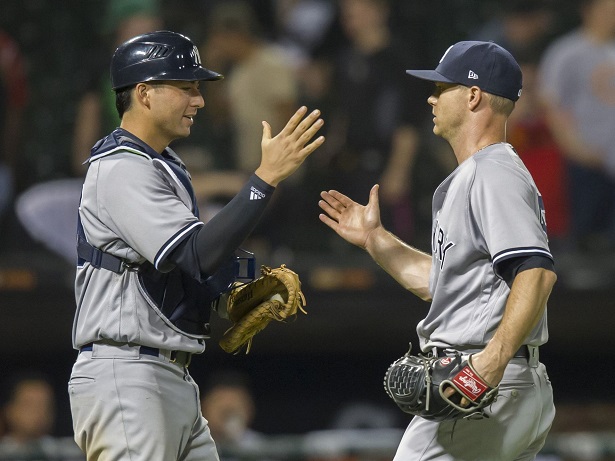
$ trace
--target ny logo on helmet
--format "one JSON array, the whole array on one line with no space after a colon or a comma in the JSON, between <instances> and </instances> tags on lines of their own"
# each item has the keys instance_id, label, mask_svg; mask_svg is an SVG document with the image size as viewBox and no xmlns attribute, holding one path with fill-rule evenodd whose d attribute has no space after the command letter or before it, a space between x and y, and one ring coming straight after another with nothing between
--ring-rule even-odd
<instances>
[{"instance_id":1,"label":"ny logo on helmet","mask_svg":"<svg viewBox=\"0 0 615 461\"><path fill-rule=\"evenodd\" d=\"M198 48L196 47L198 46L193 46L193 49L190 54L194 61L197 65L201 65L202 64Z\"/></svg>"}]
</instances>

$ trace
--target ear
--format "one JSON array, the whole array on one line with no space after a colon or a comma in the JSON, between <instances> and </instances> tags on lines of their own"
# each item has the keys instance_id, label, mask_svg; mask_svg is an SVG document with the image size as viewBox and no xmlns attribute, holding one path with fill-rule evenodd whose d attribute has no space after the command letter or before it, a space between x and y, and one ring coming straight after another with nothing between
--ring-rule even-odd
<instances>
[{"instance_id":1,"label":"ear","mask_svg":"<svg viewBox=\"0 0 615 461\"><path fill-rule=\"evenodd\" d=\"M476 86L469 87L468 98L468 108L472 111L476 110L479 105L483 99L483 94L480 88Z\"/></svg>"},{"instance_id":2,"label":"ear","mask_svg":"<svg viewBox=\"0 0 615 461\"><path fill-rule=\"evenodd\" d=\"M149 108L150 106L150 92L153 88L151 86L145 83L138 83L135 88L134 97L137 102Z\"/></svg>"}]
</instances>

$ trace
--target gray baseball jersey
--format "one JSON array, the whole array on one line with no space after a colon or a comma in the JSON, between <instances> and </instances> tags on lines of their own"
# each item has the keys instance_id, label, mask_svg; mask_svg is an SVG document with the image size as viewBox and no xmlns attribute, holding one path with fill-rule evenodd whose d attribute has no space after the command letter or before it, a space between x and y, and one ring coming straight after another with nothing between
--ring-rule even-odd
<instances>
[{"instance_id":1,"label":"gray baseball jersey","mask_svg":"<svg viewBox=\"0 0 615 461\"><path fill-rule=\"evenodd\" d=\"M203 223L196 218L191 195L165 162L152 158L142 151L122 146L93 157L85 179L79 213L87 241L97 248L128 261L138 263L148 260L158 267L177 241ZM206 348L202 338L181 332L159 312L157 307L150 302L139 285L137 272L126 270L119 274L106 270L95 269L90 263L77 267L76 288L77 309L73 329L73 345L76 349L85 344L103 340L198 353Z\"/></svg>"},{"instance_id":2,"label":"gray baseball jersey","mask_svg":"<svg viewBox=\"0 0 615 461\"><path fill-rule=\"evenodd\" d=\"M430 279L431 307L425 319L418 324L417 330L423 351L435 347L457 347L484 346L492 337L503 315L510 288L497 272L497 264L510 258L537 255L552 258L547 241L545 216L541 197L531 176L510 144L498 143L486 147L462 163L436 190L433 197L432 264ZM546 313L524 343L536 346L545 343L548 339Z\"/></svg>"}]
</instances>

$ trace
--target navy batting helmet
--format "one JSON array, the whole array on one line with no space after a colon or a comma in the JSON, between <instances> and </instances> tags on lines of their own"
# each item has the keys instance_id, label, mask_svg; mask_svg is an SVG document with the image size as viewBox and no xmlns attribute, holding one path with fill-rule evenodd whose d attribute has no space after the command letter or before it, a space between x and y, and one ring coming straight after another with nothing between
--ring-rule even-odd
<instances>
[{"instance_id":1,"label":"navy batting helmet","mask_svg":"<svg viewBox=\"0 0 615 461\"><path fill-rule=\"evenodd\" d=\"M189 38L176 32L166 31L157 31L137 36L125 42L117 48L112 57L110 69L111 73L112 87L115 90L131 86L140 82L165 80L186 81L220 80L223 76L202 66L198 49Z\"/></svg>"}]
</instances>

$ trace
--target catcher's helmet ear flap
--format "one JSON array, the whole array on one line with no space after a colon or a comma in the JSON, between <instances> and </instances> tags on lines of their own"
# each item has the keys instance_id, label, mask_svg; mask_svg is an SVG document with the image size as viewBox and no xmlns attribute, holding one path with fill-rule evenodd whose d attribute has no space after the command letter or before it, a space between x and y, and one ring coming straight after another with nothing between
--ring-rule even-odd
<instances>
[{"instance_id":1,"label":"catcher's helmet ear flap","mask_svg":"<svg viewBox=\"0 0 615 461\"><path fill-rule=\"evenodd\" d=\"M137 36L123 43L117 48L112 57L110 69L113 90L129 87L140 82L165 80L186 81L221 80L223 76L202 66L198 48L187 36L171 31L157 31Z\"/></svg>"}]
</instances>

